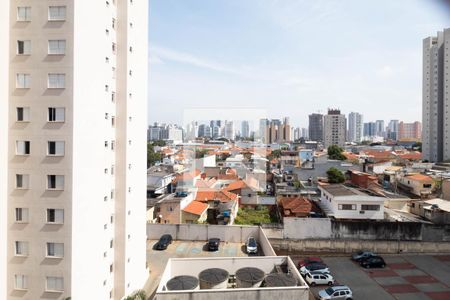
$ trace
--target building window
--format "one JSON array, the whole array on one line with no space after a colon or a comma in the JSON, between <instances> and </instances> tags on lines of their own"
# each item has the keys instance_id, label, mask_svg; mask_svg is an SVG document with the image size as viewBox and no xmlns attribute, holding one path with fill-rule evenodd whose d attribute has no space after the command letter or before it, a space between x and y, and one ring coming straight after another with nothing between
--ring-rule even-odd
<instances>
[{"instance_id":1,"label":"building window","mask_svg":"<svg viewBox=\"0 0 450 300\"><path fill-rule=\"evenodd\" d=\"M51 73L53 74L48 74L48 88L51 89L60 89L65 88L65 74L61 73Z\"/></svg>"},{"instance_id":2,"label":"building window","mask_svg":"<svg viewBox=\"0 0 450 300\"><path fill-rule=\"evenodd\" d=\"M55 243L49 242L51 243L47 243L47 251L46 256L49 257L61 258L64 257L64 244L62 243Z\"/></svg>"},{"instance_id":3,"label":"building window","mask_svg":"<svg viewBox=\"0 0 450 300\"><path fill-rule=\"evenodd\" d=\"M49 141L48 144L48 148L47 155L50 156L64 156L65 150L65 142L63 141Z\"/></svg>"},{"instance_id":4,"label":"building window","mask_svg":"<svg viewBox=\"0 0 450 300\"><path fill-rule=\"evenodd\" d=\"M31 7L18 7L17 10L17 21L31 21Z\"/></svg>"},{"instance_id":5,"label":"building window","mask_svg":"<svg viewBox=\"0 0 450 300\"><path fill-rule=\"evenodd\" d=\"M356 210L356 205L354 204L339 204L338 207L339 210Z\"/></svg>"},{"instance_id":6,"label":"building window","mask_svg":"<svg viewBox=\"0 0 450 300\"><path fill-rule=\"evenodd\" d=\"M29 175L27 174L16 174L16 189L28 189L29 187Z\"/></svg>"},{"instance_id":7,"label":"building window","mask_svg":"<svg viewBox=\"0 0 450 300\"><path fill-rule=\"evenodd\" d=\"M114 127L115 127L115 118L113 115L111 118L111 126Z\"/></svg>"},{"instance_id":8,"label":"building window","mask_svg":"<svg viewBox=\"0 0 450 300\"><path fill-rule=\"evenodd\" d=\"M28 242L22 241L15 241L15 256L28 256Z\"/></svg>"},{"instance_id":9,"label":"building window","mask_svg":"<svg viewBox=\"0 0 450 300\"><path fill-rule=\"evenodd\" d=\"M64 222L64 210L62 209L54 209L50 208L52 209L47 209L47 214L46 223L51 224L63 224Z\"/></svg>"},{"instance_id":10,"label":"building window","mask_svg":"<svg viewBox=\"0 0 450 300\"><path fill-rule=\"evenodd\" d=\"M113 141L115 140L111 141L111 150L114 151L115 149L115 141Z\"/></svg>"},{"instance_id":11,"label":"building window","mask_svg":"<svg viewBox=\"0 0 450 300\"><path fill-rule=\"evenodd\" d=\"M29 212L28 208L15 208L15 222L18 223L28 223Z\"/></svg>"},{"instance_id":12,"label":"building window","mask_svg":"<svg viewBox=\"0 0 450 300\"><path fill-rule=\"evenodd\" d=\"M380 205L361 205L361 210L374 211L379 211L380 209Z\"/></svg>"},{"instance_id":13,"label":"building window","mask_svg":"<svg viewBox=\"0 0 450 300\"><path fill-rule=\"evenodd\" d=\"M30 153L30 141L16 141L16 155L29 155Z\"/></svg>"},{"instance_id":14,"label":"building window","mask_svg":"<svg viewBox=\"0 0 450 300\"><path fill-rule=\"evenodd\" d=\"M28 279L26 275L17 275L16 273L15 277L14 288L20 290L24 290L28 289Z\"/></svg>"},{"instance_id":15,"label":"building window","mask_svg":"<svg viewBox=\"0 0 450 300\"><path fill-rule=\"evenodd\" d=\"M112 92L111 95L111 100L113 104L115 101L115 92Z\"/></svg>"},{"instance_id":16,"label":"building window","mask_svg":"<svg viewBox=\"0 0 450 300\"><path fill-rule=\"evenodd\" d=\"M64 176L62 175L47 175L47 189L50 190L63 190L64 188Z\"/></svg>"},{"instance_id":17,"label":"building window","mask_svg":"<svg viewBox=\"0 0 450 300\"><path fill-rule=\"evenodd\" d=\"M20 55L30 55L31 53L31 41L29 40L18 40L17 43L17 54Z\"/></svg>"},{"instance_id":18,"label":"building window","mask_svg":"<svg viewBox=\"0 0 450 300\"><path fill-rule=\"evenodd\" d=\"M116 54L116 43L112 43L112 53L115 54Z\"/></svg>"},{"instance_id":19,"label":"building window","mask_svg":"<svg viewBox=\"0 0 450 300\"><path fill-rule=\"evenodd\" d=\"M49 40L48 43L48 54L51 55L63 55L65 54L66 44L66 40Z\"/></svg>"},{"instance_id":20,"label":"building window","mask_svg":"<svg viewBox=\"0 0 450 300\"><path fill-rule=\"evenodd\" d=\"M51 21L64 21L66 18L66 6L49 6L48 13L48 20Z\"/></svg>"},{"instance_id":21,"label":"building window","mask_svg":"<svg viewBox=\"0 0 450 300\"><path fill-rule=\"evenodd\" d=\"M48 107L48 122L64 122L65 120L65 108Z\"/></svg>"},{"instance_id":22,"label":"building window","mask_svg":"<svg viewBox=\"0 0 450 300\"><path fill-rule=\"evenodd\" d=\"M16 110L16 117L17 115L16 121L19 122L29 122L30 120L30 108L28 107L17 107Z\"/></svg>"},{"instance_id":23,"label":"building window","mask_svg":"<svg viewBox=\"0 0 450 300\"><path fill-rule=\"evenodd\" d=\"M16 88L21 89L26 89L30 88L31 80L31 76L30 74L18 73L20 74L16 74Z\"/></svg>"},{"instance_id":24,"label":"building window","mask_svg":"<svg viewBox=\"0 0 450 300\"><path fill-rule=\"evenodd\" d=\"M113 264L110 264L110 268L108 269L110 269L110 273L114 272L113 271Z\"/></svg>"},{"instance_id":25,"label":"building window","mask_svg":"<svg viewBox=\"0 0 450 300\"><path fill-rule=\"evenodd\" d=\"M116 19L114 18L112 18L112 22L111 25L114 30L116 26Z\"/></svg>"},{"instance_id":26,"label":"building window","mask_svg":"<svg viewBox=\"0 0 450 300\"><path fill-rule=\"evenodd\" d=\"M46 291L63 291L64 289L64 281L62 277L47 277L46 280Z\"/></svg>"}]
</instances>

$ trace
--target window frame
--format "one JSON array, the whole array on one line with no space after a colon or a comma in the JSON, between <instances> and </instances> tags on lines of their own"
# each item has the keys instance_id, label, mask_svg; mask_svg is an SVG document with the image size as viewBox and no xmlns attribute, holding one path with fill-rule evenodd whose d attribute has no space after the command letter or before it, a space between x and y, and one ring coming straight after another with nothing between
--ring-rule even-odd
<instances>
[{"instance_id":1,"label":"window frame","mask_svg":"<svg viewBox=\"0 0 450 300\"><path fill-rule=\"evenodd\" d=\"M58 56L65 55L66 53L67 43L65 39L56 39L52 40L48 40L48 45L47 54L53 56ZM56 42L58 47L54 48L58 50L56 52L52 52L53 47L51 47L51 43L55 43ZM60 44L64 46L60 48Z\"/></svg>"},{"instance_id":2,"label":"window frame","mask_svg":"<svg viewBox=\"0 0 450 300\"><path fill-rule=\"evenodd\" d=\"M53 276L48 276L46 277L45 286L45 291L48 292L64 292L64 279L63 277ZM55 288L49 288L49 282L50 278L51 280L55 280ZM61 288L58 288L58 280L61 280Z\"/></svg>"},{"instance_id":3,"label":"window frame","mask_svg":"<svg viewBox=\"0 0 450 300\"><path fill-rule=\"evenodd\" d=\"M50 123L64 123L65 121L65 107L48 107L47 112L47 122ZM59 121L58 116L61 117L61 111L62 113L62 120L60 120ZM50 120L53 119L54 118L54 120ZM58 113L59 110L59 115ZM51 118L52 116L53 118Z\"/></svg>"},{"instance_id":4,"label":"window frame","mask_svg":"<svg viewBox=\"0 0 450 300\"><path fill-rule=\"evenodd\" d=\"M52 157L61 157L65 156L65 141L58 140L55 140L51 141L47 141L47 156ZM51 147L51 143L54 143L54 153L50 153ZM58 153L58 147L60 151L62 149L62 152ZM60 145L62 144L62 148L57 146Z\"/></svg>"},{"instance_id":5,"label":"window frame","mask_svg":"<svg viewBox=\"0 0 450 300\"><path fill-rule=\"evenodd\" d=\"M64 223L64 209L56 208L47 208L46 211L46 224L59 225L65 224ZM53 209L53 213L54 221L50 221L49 215L50 217L50 211L52 211ZM60 213L60 217L62 218L58 218L58 210Z\"/></svg>"},{"instance_id":6,"label":"window frame","mask_svg":"<svg viewBox=\"0 0 450 300\"><path fill-rule=\"evenodd\" d=\"M47 80L47 89L65 89L66 87L66 74L64 73L48 73ZM52 84L52 81L54 81L53 83L57 83L56 84L54 87ZM61 80L62 78L62 82Z\"/></svg>"},{"instance_id":7,"label":"window frame","mask_svg":"<svg viewBox=\"0 0 450 300\"><path fill-rule=\"evenodd\" d=\"M17 40L16 43L16 55L21 56L27 56L31 55L31 40ZM19 49L20 49L19 43L22 42L23 44L23 53L20 53ZM28 47L26 46L28 43ZM27 50L29 51L26 51Z\"/></svg>"},{"instance_id":8,"label":"window frame","mask_svg":"<svg viewBox=\"0 0 450 300\"><path fill-rule=\"evenodd\" d=\"M31 87L31 74L27 73L16 73L16 89L30 89ZM19 84L21 83L21 79L23 84L24 85Z\"/></svg>"},{"instance_id":9,"label":"window frame","mask_svg":"<svg viewBox=\"0 0 450 300\"><path fill-rule=\"evenodd\" d=\"M66 21L67 17L67 6L65 5L50 5L48 8L48 21L53 22L57 22ZM52 18L51 9L53 9L56 8L58 9L58 14L56 18ZM60 12L63 7L64 12L63 16L61 19L61 14Z\"/></svg>"},{"instance_id":10,"label":"window frame","mask_svg":"<svg viewBox=\"0 0 450 300\"><path fill-rule=\"evenodd\" d=\"M18 6L17 9L17 14L16 21L19 22L30 22L31 20L31 6ZM24 19L21 19L20 9L24 9L25 11Z\"/></svg>"},{"instance_id":11,"label":"window frame","mask_svg":"<svg viewBox=\"0 0 450 300\"><path fill-rule=\"evenodd\" d=\"M45 257L48 258L55 258L60 259L64 258L64 243L54 242L47 242L46 245L46 253ZM57 247L59 248L57 252ZM51 253L52 251L53 255ZM58 247L63 247L61 248Z\"/></svg>"},{"instance_id":12,"label":"window frame","mask_svg":"<svg viewBox=\"0 0 450 300\"><path fill-rule=\"evenodd\" d=\"M62 191L64 190L65 182L65 177L64 175L52 174L48 174L47 177L46 190L53 191ZM51 179L52 176L54 176L54 188L51 187L50 183L53 183ZM62 186L58 186L58 178L62 179ZM60 181L59 183L61 183Z\"/></svg>"},{"instance_id":13,"label":"window frame","mask_svg":"<svg viewBox=\"0 0 450 300\"><path fill-rule=\"evenodd\" d=\"M30 107L16 107L16 122L22 123L26 123L30 122ZM19 120L19 115L20 115L19 111L20 109L22 110L21 112L22 116L22 120Z\"/></svg>"}]
</instances>

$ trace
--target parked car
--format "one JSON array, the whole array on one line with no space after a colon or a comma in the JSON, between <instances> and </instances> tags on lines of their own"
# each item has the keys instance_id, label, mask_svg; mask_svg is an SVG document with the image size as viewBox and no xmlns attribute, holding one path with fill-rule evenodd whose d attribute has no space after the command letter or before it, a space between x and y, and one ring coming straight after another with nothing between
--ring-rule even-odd
<instances>
[{"instance_id":1,"label":"parked car","mask_svg":"<svg viewBox=\"0 0 450 300\"><path fill-rule=\"evenodd\" d=\"M361 266L367 268L383 268L387 265L386 264L383 258L379 256L373 256L362 260L360 263Z\"/></svg>"},{"instance_id":2,"label":"parked car","mask_svg":"<svg viewBox=\"0 0 450 300\"><path fill-rule=\"evenodd\" d=\"M376 254L372 252L368 251L358 251L352 255L352 260L359 262L364 259L368 258L369 257L376 256Z\"/></svg>"},{"instance_id":3,"label":"parked car","mask_svg":"<svg viewBox=\"0 0 450 300\"><path fill-rule=\"evenodd\" d=\"M217 251L219 250L220 240L219 238L210 238L207 243L208 251Z\"/></svg>"},{"instance_id":4,"label":"parked car","mask_svg":"<svg viewBox=\"0 0 450 300\"><path fill-rule=\"evenodd\" d=\"M256 254L258 251L257 243L255 238L253 237L249 237L247 241L246 248L248 254L252 254L250 253Z\"/></svg>"},{"instance_id":5,"label":"parked car","mask_svg":"<svg viewBox=\"0 0 450 300\"><path fill-rule=\"evenodd\" d=\"M326 265L322 263L312 263L314 264L307 265L300 268L300 272L303 277L304 275L305 277L306 273L316 271L324 273L329 273L329 269L328 269L327 265Z\"/></svg>"},{"instance_id":6,"label":"parked car","mask_svg":"<svg viewBox=\"0 0 450 300\"><path fill-rule=\"evenodd\" d=\"M314 263L323 263L322 259L318 257L308 257L304 259L299 261L298 264L298 268L300 268L307 265Z\"/></svg>"},{"instance_id":7,"label":"parked car","mask_svg":"<svg viewBox=\"0 0 450 300\"><path fill-rule=\"evenodd\" d=\"M155 245L155 249L158 250L163 250L167 249L168 245L172 243L172 236L169 234L165 234L161 236L159 240Z\"/></svg>"},{"instance_id":8,"label":"parked car","mask_svg":"<svg viewBox=\"0 0 450 300\"><path fill-rule=\"evenodd\" d=\"M319 299L322 300L352 300L352 292L348 286L339 285L341 286L336 286L330 287L324 290L319 291Z\"/></svg>"},{"instance_id":9,"label":"parked car","mask_svg":"<svg viewBox=\"0 0 450 300\"><path fill-rule=\"evenodd\" d=\"M327 285L332 286L334 283L334 278L328 273L324 273L316 271L312 271L314 272L310 272L306 273L305 278L306 282L312 286L319 285Z\"/></svg>"}]
</instances>

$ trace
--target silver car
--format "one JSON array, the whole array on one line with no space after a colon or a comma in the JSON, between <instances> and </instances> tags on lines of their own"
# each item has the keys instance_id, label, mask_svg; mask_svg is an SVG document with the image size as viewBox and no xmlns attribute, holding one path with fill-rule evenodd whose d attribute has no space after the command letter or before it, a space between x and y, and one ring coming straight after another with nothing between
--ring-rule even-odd
<instances>
[{"instance_id":1,"label":"silver car","mask_svg":"<svg viewBox=\"0 0 450 300\"><path fill-rule=\"evenodd\" d=\"M255 238L253 237L249 237L246 244L246 249L248 254L256 254L258 251L257 243Z\"/></svg>"},{"instance_id":2,"label":"silver car","mask_svg":"<svg viewBox=\"0 0 450 300\"><path fill-rule=\"evenodd\" d=\"M342 285L340 286L333 286L319 292L319 299L322 300L352 300L352 292L348 286L344 286Z\"/></svg>"}]
</instances>

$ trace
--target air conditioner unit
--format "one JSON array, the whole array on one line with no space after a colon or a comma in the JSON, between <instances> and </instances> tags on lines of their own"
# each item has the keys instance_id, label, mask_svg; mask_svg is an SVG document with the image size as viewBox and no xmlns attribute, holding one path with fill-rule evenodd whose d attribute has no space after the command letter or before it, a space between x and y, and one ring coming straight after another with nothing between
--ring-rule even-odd
<instances>
[{"instance_id":1,"label":"air conditioner unit","mask_svg":"<svg viewBox=\"0 0 450 300\"><path fill-rule=\"evenodd\" d=\"M358 212L361 214L364 214L365 212L366 211L362 210Z\"/></svg>"}]
</instances>

